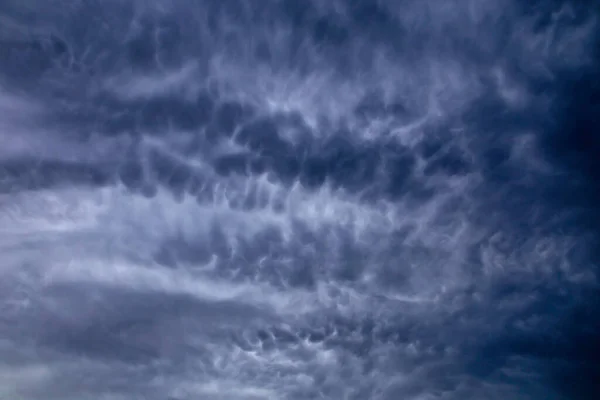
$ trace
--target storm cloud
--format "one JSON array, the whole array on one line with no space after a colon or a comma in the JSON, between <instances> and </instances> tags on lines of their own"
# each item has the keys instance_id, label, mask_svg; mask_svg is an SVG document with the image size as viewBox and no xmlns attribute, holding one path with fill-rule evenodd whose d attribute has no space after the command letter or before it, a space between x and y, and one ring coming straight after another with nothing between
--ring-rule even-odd
<instances>
[{"instance_id":1,"label":"storm cloud","mask_svg":"<svg viewBox=\"0 0 600 400\"><path fill-rule=\"evenodd\" d=\"M600 171L599 7L595 2L491 0L202 0L10 1L0 4L0 397L10 399L196 400L321 399L439 400L478 399L593 399L600 395L598 290Z\"/></svg>"}]
</instances>

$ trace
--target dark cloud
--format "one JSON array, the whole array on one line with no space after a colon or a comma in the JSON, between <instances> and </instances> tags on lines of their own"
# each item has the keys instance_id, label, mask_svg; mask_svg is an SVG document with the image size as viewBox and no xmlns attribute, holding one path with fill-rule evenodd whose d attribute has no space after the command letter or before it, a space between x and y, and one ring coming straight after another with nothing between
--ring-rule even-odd
<instances>
[{"instance_id":1,"label":"dark cloud","mask_svg":"<svg viewBox=\"0 0 600 400\"><path fill-rule=\"evenodd\" d=\"M594 2L540 1L286 1L122 1L40 2L32 0L0 6L0 279L0 397L67 399L308 399L593 399L600 393L598 295L598 151L598 9Z\"/></svg>"}]
</instances>

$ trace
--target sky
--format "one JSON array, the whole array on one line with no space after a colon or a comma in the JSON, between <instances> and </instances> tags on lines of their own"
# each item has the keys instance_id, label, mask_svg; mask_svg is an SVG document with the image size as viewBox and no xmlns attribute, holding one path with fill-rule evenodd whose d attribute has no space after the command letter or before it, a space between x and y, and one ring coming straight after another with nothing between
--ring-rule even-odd
<instances>
[{"instance_id":1,"label":"sky","mask_svg":"<svg viewBox=\"0 0 600 400\"><path fill-rule=\"evenodd\" d=\"M600 6L596 1L505 0L5 0L0 5L0 400L355 400L584 400L600 398L600 293L599 289L600 203Z\"/></svg>"}]
</instances>

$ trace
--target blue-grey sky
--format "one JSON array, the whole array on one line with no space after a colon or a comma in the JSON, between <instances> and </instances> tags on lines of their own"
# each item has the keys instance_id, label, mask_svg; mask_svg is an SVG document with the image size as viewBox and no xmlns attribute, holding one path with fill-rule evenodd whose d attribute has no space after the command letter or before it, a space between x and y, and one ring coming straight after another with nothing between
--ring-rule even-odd
<instances>
[{"instance_id":1,"label":"blue-grey sky","mask_svg":"<svg viewBox=\"0 0 600 400\"><path fill-rule=\"evenodd\" d=\"M10 0L0 3L0 399L37 400L366 400L584 400L600 398L599 288L600 116L599 4L593 1L435 0Z\"/></svg>"}]
</instances>

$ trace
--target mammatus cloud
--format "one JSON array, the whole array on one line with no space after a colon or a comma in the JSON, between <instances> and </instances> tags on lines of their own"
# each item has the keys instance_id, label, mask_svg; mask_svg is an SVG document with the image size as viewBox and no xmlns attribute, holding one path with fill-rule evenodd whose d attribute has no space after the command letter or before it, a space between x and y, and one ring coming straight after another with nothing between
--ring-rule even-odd
<instances>
[{"instance_id":1,"label":"mammatus cloud","mask_svg":"<svg viewBox=\"0 0 600 400\"><path fill-rule=\"evenodd\" d=\"M237 1L10 2L0 8L0 382L0 397L27 399L384 399L589 399L597 392L597 221L595 114L599 90L594 86L598 16L591 3L496 1Z\"/></svg>"}]
</instances>

